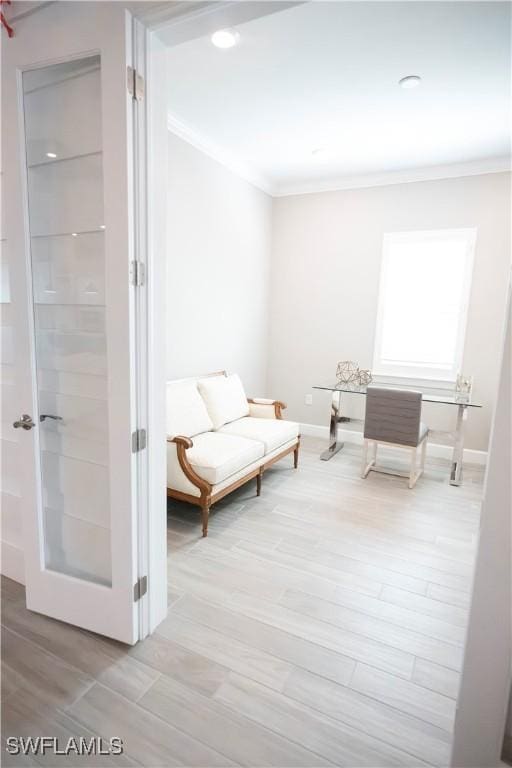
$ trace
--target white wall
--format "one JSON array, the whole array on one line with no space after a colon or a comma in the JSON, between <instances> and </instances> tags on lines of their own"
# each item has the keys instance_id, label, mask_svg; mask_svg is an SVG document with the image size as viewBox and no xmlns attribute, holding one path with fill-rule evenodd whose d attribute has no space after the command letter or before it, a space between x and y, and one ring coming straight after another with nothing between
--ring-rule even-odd
<instances>
[{"instance_id":1,"label":"white wall","mask_svg":"<svg viewBox=\"0 0 512 768\"><path fill-rule=\"evenodd\" d=\"M511 538L511 402L512 382L511 373L512 359L511 354L512 334L511 319L509 310L498 396L492 434L485 486L477 560L474 577L472 599L454 733L451 766L467 768L493 767L499 765L510 689L512 649L511 609L512 601Z\"/></svg>"},{"instance_id":2,"label":"white wall","mask_svg":"<svg viewBox=\"0 0 512 768\"><path fill-rule=\"evenodd\" d=\"M467 426L466 447L486 451L497 385L510 249L510 173L486 175L277 198L273 205L273 235L271 321L272 332L269 359L269 393L289 403L288 417L308 424L327 425L329 416L330 396L311 389L314 384L335 381L336 361L346 359L356 360L362 367L371 367L372 363L383 232L390 231L477 227L477 243L463 366L463 371L475 376L475 396L485 405L479 412L471 411ZM432 429L453 429L455 415L449 406L430 406L426 408L427 421ZM350 416L361 416L363 398L351 397ZM314 392L312 407L304 405L304 395Z\"/></svg>"},{"instance_id":3,"label":"white wall","mask_svg":"<svg viewBox=\"0 0 512 768\"><path fill-rule=\"evenodd\" d=\"M169 132L169 145L167 317L167 379L196 375L222 369L241 374L248 396L263 396L266 391L268 322L268 289L271 243L271 198L189 144Z\"/></svg>"}]
</instances>

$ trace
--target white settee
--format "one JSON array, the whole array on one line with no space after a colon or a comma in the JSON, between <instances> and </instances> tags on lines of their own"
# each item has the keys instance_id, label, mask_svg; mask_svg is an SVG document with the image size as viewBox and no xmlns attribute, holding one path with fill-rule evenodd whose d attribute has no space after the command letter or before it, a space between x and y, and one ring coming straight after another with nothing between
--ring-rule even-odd
<instances>
[{"instance_id":1,"label":"white settee","mask_svg":"<svg viewBox=\"0 0 512 768\"><path fill-rule=\"evenodd\" d=\"M299 424L282 419L281 411L286 407L282 402L266 399L248 399L238 376L220 373L199 378L171 381L167 383L167 493L169 497L195 504L201 508L203 537L207 535L210 506L251 479L256 479L258 497L261 491L261 481L265 469L286 455L294 452L294 468L298 465L299 439Z\"/></svg>"}]
</instances>

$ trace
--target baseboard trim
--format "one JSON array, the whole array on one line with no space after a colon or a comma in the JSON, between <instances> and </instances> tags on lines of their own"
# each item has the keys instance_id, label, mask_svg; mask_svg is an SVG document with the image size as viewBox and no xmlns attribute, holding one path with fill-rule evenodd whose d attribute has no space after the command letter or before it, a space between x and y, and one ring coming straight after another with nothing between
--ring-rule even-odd
<instances>
[{"instance_id":1,"label":"baseboard trim","mask_svg":"<svg viewBox=\"0 0 512 768\"><path fill-rule=\"evenodd\" d=\"M0 573L5 576L21 584L25 584L24 559L24 554L22 549L2 540L1 545L1 554Z\"/></svg>"},{"instance_id":2,"label":"baseboard trim","mask_svg":"<svg viewBox=\"0 0 512 768\"><path fill-rule=\"evenodd\" d=\"M452 458L452 447L448 445L444 445L428 442L427 447L427 456L449 460ZM481 466L485 466L487 462L487 451L483 451L465 448L464 451L464 462ZM324 438L327 442L329 435L329 430L327 427L313 424L301 424L301 434L303 435ZM343 441L355 445L362 445L363 441L363 433L355 430L338 429L339 438ZM393 450L388 445L388 449Z\"/></svg>"}]
</instances>

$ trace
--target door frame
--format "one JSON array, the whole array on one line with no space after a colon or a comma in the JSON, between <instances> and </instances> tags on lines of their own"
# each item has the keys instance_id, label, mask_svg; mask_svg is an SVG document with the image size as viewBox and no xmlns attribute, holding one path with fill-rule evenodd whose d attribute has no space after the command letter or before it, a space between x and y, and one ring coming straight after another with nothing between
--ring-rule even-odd
<instances>
[{"instance_id":1,"label":"door frame","mask_svg":"<svg viewBox=\"0 0 512 768\"><path fill-rule=\"evenodd\" d=\"M458 695L450 765L477 768L482 765L499 766L504 738L508 707L511 700L512 664L512 530L510 516L512 497L510 473L512 425L511 416L512 284L512 272L509 283L502 339L502 357L490 438L472 589L472 597L464 649L464 658Z\"/></svg>"}]
</instances>

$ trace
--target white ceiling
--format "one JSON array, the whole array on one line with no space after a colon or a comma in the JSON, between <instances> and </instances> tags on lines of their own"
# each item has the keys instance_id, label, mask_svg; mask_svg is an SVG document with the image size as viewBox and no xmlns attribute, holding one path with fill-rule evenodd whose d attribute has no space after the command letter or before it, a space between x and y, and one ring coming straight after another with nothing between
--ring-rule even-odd
<instances>
[{"instance_id":1,"label":"white ceiling","mask_svg":"<svg viewBox=\"0 0 512 768\"><path fill-rule=\"evenodd\" d=\"M219 50L205 36L168 49L170 127L272 193L283 194L318 188L336 188L351 180L383 174L406 174L412 170L458 164L483 168L510 154L510 4L502 2L313 2L301 4L239 25L240 43L235 49ZM414 73L424 80L418 89L404 90L397 85L399 78ZM318 147L326 147L325 154L311 154Z\"/></svg>"}]
</instances>

